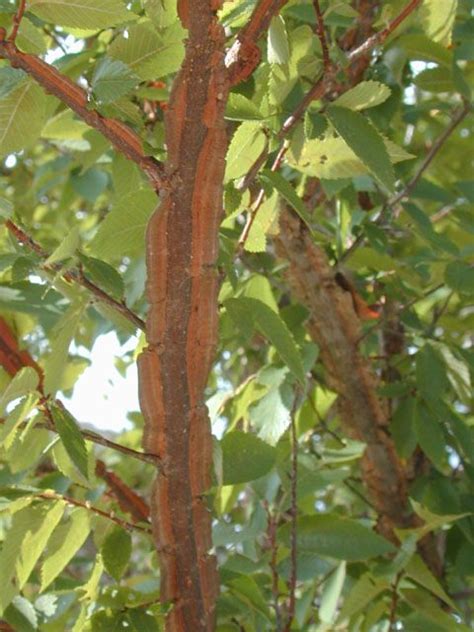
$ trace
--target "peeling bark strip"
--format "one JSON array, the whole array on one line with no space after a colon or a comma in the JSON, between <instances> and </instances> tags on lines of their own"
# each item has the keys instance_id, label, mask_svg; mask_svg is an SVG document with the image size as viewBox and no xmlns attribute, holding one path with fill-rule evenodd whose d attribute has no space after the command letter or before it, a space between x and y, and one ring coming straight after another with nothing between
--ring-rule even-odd
<instances>
[{"instance_id":1,"label":"peeling bark strip","mask_svg":"<svg viewBox=\"0 0 474 632\"><path fill-rule=\"evenodd\" d=\"M161 464L152 495L152 520L155 539L160 556L162 601L175 603L166 624L169 631L209 631L213 629L215 602L218 586L215 558L208 553L211 547L211 519L203 495L211 484L212 444L208 414L202 398L211 366L216 343L218 285L215 267L218 251L218 230L222 209L222 186L227 145L224 123L224 113L228 90L224 64L224 33L215 15L220 3L210 0L194 0L190 3L178 2L180 18L188 31L185 60L174 84L166 116L167 172L169 187L149 224L147 234L148 299L150 305L147 322L147 348L139 358L140 400L145 419L144 449L159 456Z\"/></svg>"},{"instance_id":2,"label":"peeling bark strip","mask_svg":"<svg viewBox=\"0 0 474 632\"><path fill-rule=\"evenodd\" d=\"M310 311L307 328L312 338L319 346L321 358L326 370L328 386L339 395L339 407L341 419L350 436L367 444L362 461L362 475L378 514L378 530L386 537L394 542L398 541L394 533L394 527L405 528L420 526L421 520L411 512L409 507L406 475L388 430L389 411L385 401L379 399L376 392L378 381L367 360L359 353L358 345L361 335L360 324L353 307L351 295L340 288L323 250L315 244L305 225L291 213L287 211L282 214L280 222L280 233L276 240L278 254L290 263L288 275L291 288L295 295ZM425 561L435 574L440 575L440 561L433 538L430 534L418 543L419 550Z\"/></svg>"}]
</instances>

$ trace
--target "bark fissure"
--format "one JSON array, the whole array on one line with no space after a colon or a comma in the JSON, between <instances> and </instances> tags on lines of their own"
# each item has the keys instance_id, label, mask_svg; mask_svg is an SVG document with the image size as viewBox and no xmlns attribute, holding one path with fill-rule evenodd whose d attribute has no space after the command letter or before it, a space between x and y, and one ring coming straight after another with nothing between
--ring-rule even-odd
<instances>
[{"instance_id":1,"label":"bark fissure","mask_svg":"<svg viewBox=\"0 0 474 632\"><path fill-rule=\"evenodd\" d=\"M152 495L152 523L161 566L161 597L164 602L174 602L167 624L169 630L212 630L215 602L218 586L215 559L211 554L211 519L204 496L211 483L212 443L209 419L202 399L216 344L217 306L217 277L215 267L218 250L218 230L222 209L222 186L227 145L224 123L224 112L228 89L224 63L224 33L216 18L217 3L205 0L188 4L178 3L181 20L188 31L185 60L173 86L166 119L166 138L168 153L166 172L169 186L151 220L147 232L148 299L150 305L147 322L147 348L139 358L140 400L146 423L144 440L145 450L159 456L161 464Z\"/></svg>"}]
</instances>

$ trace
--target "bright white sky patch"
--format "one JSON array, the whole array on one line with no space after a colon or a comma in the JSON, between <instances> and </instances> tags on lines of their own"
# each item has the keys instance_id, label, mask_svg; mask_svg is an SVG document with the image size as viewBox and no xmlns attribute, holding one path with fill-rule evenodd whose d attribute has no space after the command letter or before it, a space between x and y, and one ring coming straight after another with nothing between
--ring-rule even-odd
<instances>
[{"instance_id":1,"label":"bright white sky patch","mask_svg":"<svg viewBox=\"0 0 474 632\"><path fill-rule=\"evenodd\" d=\"M126 352L136 348L138 343L135 337L130 339L125 345L121 346L114 331L99 337L95 343L90 356L91 366L85 370L75 385L73 396L70 400L64 398L64 403L68 409L80 423L90 424L100 429L119 431L131 425L127 418L128 412L139 410L137 368L135 364L129 367L125 378L116 370L114 362L116 357L120 357Z\"/></svg>"}]
</instances>

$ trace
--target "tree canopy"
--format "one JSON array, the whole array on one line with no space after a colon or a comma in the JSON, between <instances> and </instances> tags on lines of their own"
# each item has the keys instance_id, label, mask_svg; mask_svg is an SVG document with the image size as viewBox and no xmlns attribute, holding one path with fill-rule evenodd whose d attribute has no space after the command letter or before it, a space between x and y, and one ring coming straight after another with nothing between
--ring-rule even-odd
<instances>
[{"instance_id":1,"label":"tree canopy","mask_svg":"<svg viewBox=\"0 0 474 632\"><path fill-rule=\"evenodd\" d=\"M473 0L73 0L0 0L0 542L0 629L21 632L185 631L436 632L472 629L474 600L474 442L472 409L474 253L471 107ZM122 342L136 340L136 349L115 360L121 372L138 362L141 411L129 411L130 429L105 435L92 429L101 419L75 420L67 404L95 346L110 331Z\"/></svg>"}]
</instances>

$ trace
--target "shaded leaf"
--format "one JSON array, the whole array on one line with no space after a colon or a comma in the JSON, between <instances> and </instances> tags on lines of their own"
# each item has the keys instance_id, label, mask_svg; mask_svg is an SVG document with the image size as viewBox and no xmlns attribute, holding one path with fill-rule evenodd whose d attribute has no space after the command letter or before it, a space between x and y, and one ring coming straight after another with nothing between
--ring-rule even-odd
<instances>
[{"instance_id":1,"label":"shaded leaf","mask_svg":"<svg viewBox=\"0 0 474 632\"><path fill-rule=\"evenodd\" d=\"M300 353L295 343L291 333L282 318L265 304L257 299L241 297L225 300L225 306L235 323L240 326L244 322L249 322L250 318L257 329L265 336L269 339L283 360L301 383L305 383L305 373Z\"/></svg>"},{"instance_id":2,"label":"shaded leaf","mask_svg":"<svg viewBox=\"0 0 474 632\"><path fill-rule=\"evenodd\" d=\"M123 574L130 560L132 550L132 546L130 534L123 529L118 527L112 529L105 539L101 549L102 557L105 569L115 580L119 581Z\"/></svg>"},{"instance_id":3,"label":"shaded leaf","mask_svg":"<svg viewBox=\"0 0 474 632\"><path fill-rule=\"evenodd\" d=\"M100 101L104 103L109 103L115 101L129 92L135 87L138 82L138 78L127 64L119 60L104 57L95 68L91 84L95 97Z\"/></svg>"},{"instance_id":4,"label":"shaded leaf","mask_svg":"<svg viewBox=\"0 0 474 632\"><path fill-rule=\"evenodd\" d=\"M305 516L298 519L297 532L298 551L306 551L350 562L363 560L394 551L394 546L382 537L356 521L329 514L320 514L312 516ZM286 525L279 529L280 535L287 544L289 541L291 525Z\"/></svg>"},{"instance_id":5,"label":"shaded leaf","mask_svg":"<svg viewBox=\"0 0 474 632\"><path fill-rule=\"evenodd\" d=\"M87 451L84 439L74 419L64 408L60 408L55 406L52 410L53 418L55 423L55 427L68 454L71 460L81 473L87 480L88 476L88 458Z\"/></svg>"},{"instance_id":6,"label":"shaded leaf","mask_svg":"<svg viewBox=\"0 0 474 632\"><path fill-rule=\"evenodd\" d=\"M276 450L254 435L250 433L245 433L241 431L234 431L226 434L221 441L221 445L223 457L223 485L231 485L251 481L261 477L268 473L274 465L276 460Z\"/></svg>"}]
</instances>

